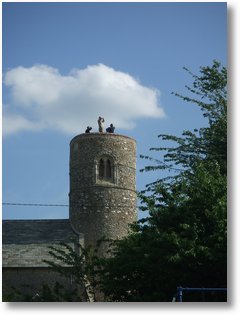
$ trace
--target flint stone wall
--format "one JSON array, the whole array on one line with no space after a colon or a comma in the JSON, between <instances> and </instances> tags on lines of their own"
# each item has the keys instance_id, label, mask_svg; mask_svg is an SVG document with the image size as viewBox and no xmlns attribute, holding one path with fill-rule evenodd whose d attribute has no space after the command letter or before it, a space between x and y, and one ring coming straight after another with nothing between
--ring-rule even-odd
<instances>
[{"instance_id":1,"label":"flint stone wall","mask_svg":"<svg viewBox=\"0 0 240 315\"><path fill-rule=\"evenodd\" d=\"M123 237L128 233L129 227L129 223L136 221L136 143L134 139L124 136L116 134L98 133L82 134L73 138L70 144L70 191L69 195L70 203L70 220L73 227L76 231L84 234L85 245L94 245L98 239L104 237L112 239L118 239ZM112 164L112 178L110 181L99 178L98 169L98 163L102 156L110 159Z\"/></svg>"}]
</instances>

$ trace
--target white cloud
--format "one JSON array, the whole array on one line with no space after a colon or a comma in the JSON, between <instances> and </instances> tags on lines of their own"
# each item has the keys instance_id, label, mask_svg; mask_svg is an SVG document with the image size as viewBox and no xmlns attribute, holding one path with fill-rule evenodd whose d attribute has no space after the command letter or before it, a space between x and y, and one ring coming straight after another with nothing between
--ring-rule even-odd
<instances>
[{"instance_id":1,"label":"white cloud","mask_svg":"<svg viewBox=\"0 0 240 315\"><path fill-rule=\"evenodd\" d=\"M159 90L143 86L134 78L126 73L118 71L102 64L89 66L84 69L73 69L67 77L60 74L57 69L44 65L36 65L30 68L18 67L8 71L4 77L4 84L10 88L13 104L9 107L7 112L3 113L4 123L3 134L9 134L23 130L38 130L42 128L49 128L72 134L83 132L86 126L91 124L93 131L97 131L97 121L98 116L104 116L106 125L113 123L117 128L130 129L135 126L135 121L139 118L159 118L164 117L164 112L158 103ZM14 110L18 112L18 115L14 114Z\"/></svg>"},{"instance_id":2,"label":"white cloud","mask_svg":"<svg viewBox=\"0 0 240 315\"><path fill-rule=\"evenodd\" d=\"M7 114L6 112L3 116L2 125L3 123L3 135L8 135L16 133L23 130L28 131L39 130L43 129L43 128L42 124L38 122L34 122L30 121L24 117L20 115L12 114Z\"/></svg>"}]
</instances>

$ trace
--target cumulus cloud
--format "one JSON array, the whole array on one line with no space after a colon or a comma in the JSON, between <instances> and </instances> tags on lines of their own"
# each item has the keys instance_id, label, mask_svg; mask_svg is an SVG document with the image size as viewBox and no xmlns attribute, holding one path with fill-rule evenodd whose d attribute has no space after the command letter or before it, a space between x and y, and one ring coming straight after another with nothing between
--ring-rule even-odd
<instances>
[{"instance_id":1,"label":"cumulus cloud","mask_svg":"<svg viewBox=\"0 0 240 315\"><path fill-rule=\"evenodd\" d=\"M137 119L142 118L159 118L164 117L164 111L158 102L159 94L159 90L141 85L140 82L127 73L117 71L112 68L102 64L89 66L84 69L75 69L71 71L69 75L61 75L58 70L46 65L36 65L30 68L18 67L10 70L5 74L3 82L10 90L11 96L13 101L7 112L3 112L3 133L8 134L15 133L21 130L55 129L65 133L74 134L83 132L87 125L94 126L93 131L97 131L97 125L96 121L99 116L103 116L107 124L113 123L117 128L130 129L134 127Z\"/></svg>"},{"instance_id":2,"label":"cumulus cloud","mask_svg":"<svg viewBox=\"0 0 240 315\"><path fill-rule=\"evenodd\" d=\"M27 131L40 130L43 128L42 124L38 122L34 122L30 121L24 117L20 115L14 114L7 114L6 112L3 116L2 125L3 123L3 133L4 135L8 135L16 133L23 130Z\"/></svg>"}]
</instances>

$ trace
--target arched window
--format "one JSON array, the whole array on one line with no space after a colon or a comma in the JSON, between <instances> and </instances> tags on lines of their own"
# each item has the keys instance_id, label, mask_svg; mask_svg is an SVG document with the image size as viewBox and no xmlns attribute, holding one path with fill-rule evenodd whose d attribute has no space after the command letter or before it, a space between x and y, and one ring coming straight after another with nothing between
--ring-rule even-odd
<instances>
[{"instance_id":1,"label":"arched window","mask_svg":"<svg viewBox=\"0 0 240 315\"><path fill-rule=\"evenodd\" d=\"M104 156L100 158L97 163L98 167L97 168L97 179L101 181L115 182L114 181L114 164L112 159L107 156Z\"/></svg>"}]
</instances>

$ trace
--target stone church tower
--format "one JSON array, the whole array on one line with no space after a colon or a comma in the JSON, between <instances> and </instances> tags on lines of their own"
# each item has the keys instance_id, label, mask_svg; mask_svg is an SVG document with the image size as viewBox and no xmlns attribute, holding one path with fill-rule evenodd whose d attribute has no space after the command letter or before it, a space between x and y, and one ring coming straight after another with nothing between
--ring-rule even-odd
<instances>
[{"instance_id":1,"label":"stone church tower","mask_svg":"<svg viewBox=\"0 0 240 315\"><path fill-rule=\"evenodd\" d=\"M59 246L59 243L64 243L77 250L79 243L83 246L91 245L95 247L98 240L103 238L110 239L119 239L128 234L129 224L137 220L136 205L136 144L135 140L126 136L110 133L85 133L74 137L70 143L70 168L69 219L14 220L3 220L3 233L2 256L3 265L2 282L4 301L8 301L8 296L12 295L12 287L16 288L21 292L33 297L40 292L44 284L54 288L56 281L63 285L66 290L70 292L77 287L75 283L57 273L45 262L54 260L49 251L49 246ZM103 243L100 248L99 255L105 255L108 248L108 243ZM100 301L102 297L101 292L97 292L96 301ZM15 296L12 301L21 301L21 297Z\"/></svg>"},{"instance_id":2,"label":"stone church tower","mask_svg":"<svg viewBox=\"0 0 240 315\"><path fill-rule=\"evenodd\" d=\"M85 133L77 136L72 139L70 143L70 191L69 195L70 213L70 222L73 230L84 235L84 242L85 246L91 245L95 246L97 241L102 238L113 239L118 239L128 234L129 224L137 220L136 201L136 144L135 140L129 137L117 134L109 133Z\"/></svg>"}]
</instances>

